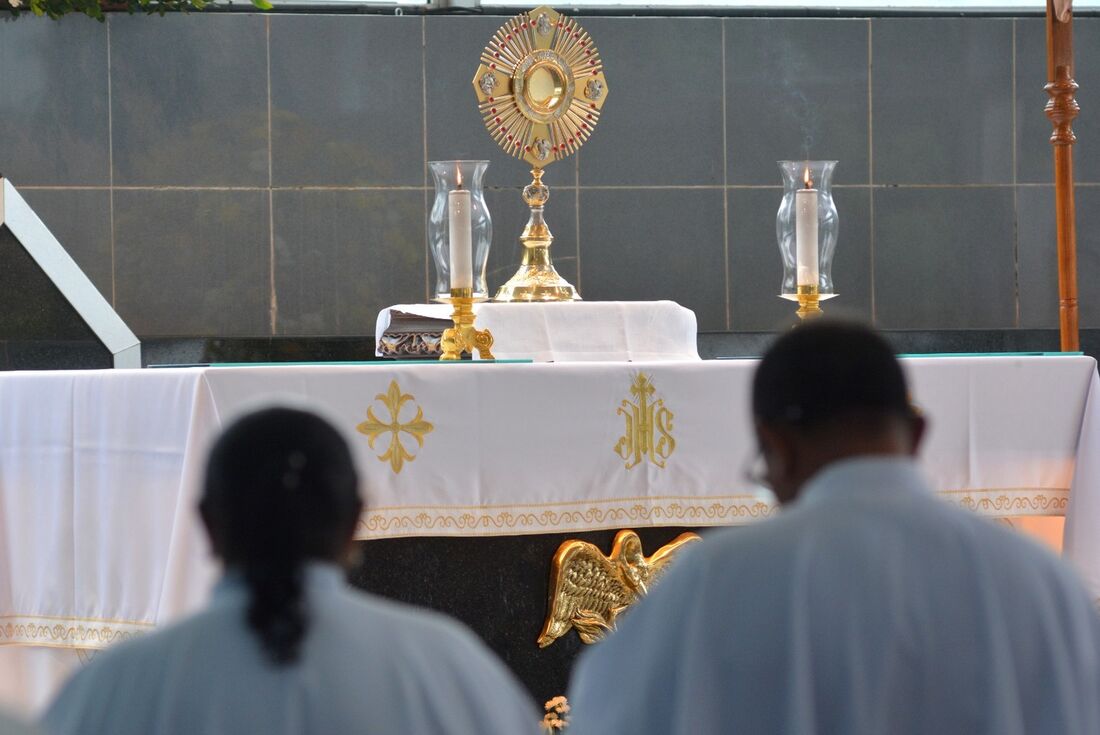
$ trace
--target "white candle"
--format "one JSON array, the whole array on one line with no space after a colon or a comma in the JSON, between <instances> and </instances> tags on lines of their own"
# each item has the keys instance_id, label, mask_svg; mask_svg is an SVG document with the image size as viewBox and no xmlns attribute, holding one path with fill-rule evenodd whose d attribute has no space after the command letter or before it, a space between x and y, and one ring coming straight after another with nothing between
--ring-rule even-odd
<instances>
[{"instance_id":1,"label":"white candle","mask_svg":"<svg viewBox=\"0 0 1100 735\"><path fill-rule=\"evenodd\" d=\"M457 188L448 192L449 242L450 266L450 289L473 289L471 206L471 195L469 190L462 189L462 179L459 173Z\"/></svg>"},{"instance_id":2,"label":"white candle","mask_svg":"<svg viewBox=\"0 0 1100 735\"><path fill-rule=\"evenodd\" d=\"M796 227L796 266L798 286L817 285L819 279L818 256L818 205L817 190L813 188L807 168L805 180L806 188L795 191Z\"/></svg>"}]
</instances>

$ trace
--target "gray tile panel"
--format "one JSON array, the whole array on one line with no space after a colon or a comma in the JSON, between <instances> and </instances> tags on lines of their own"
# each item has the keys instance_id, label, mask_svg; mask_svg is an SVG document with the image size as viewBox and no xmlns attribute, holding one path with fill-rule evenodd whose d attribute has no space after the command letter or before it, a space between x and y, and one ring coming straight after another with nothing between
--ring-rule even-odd
<instances>
[{"instance_id":1,"label":"gray tile panel","mask_svg":"<svg viewBox=\"0 0 1100 735\"><path fill-rule=\"evenodd\" d=\"M867 20L734 18L725 20L726 114L728 183L769 185L781 182L776 160L801 159L838 160L836 184L868 184L869 136L868 39L869 25Z\"/></svg>"},{"instance_id":2,"label":"gray tile panel","mask_svg":"<svg viewBox=\"0 0 1100 735\"><path fill-rule=\"evenodd\" d=\"M877 189L874 194L874 281L876 321L883 329L916 329L1003 328L1016 326L1016 293L1013 220L1013 193L1010 187L972 187L960 188Z\"/></svg>"},{"instance_id":3,"label":"gray tile panel","mask_svg":"<svg viewBox=\"0 0 1100 735\"><path fill-rule=\"evenodd\" d=\"M46 226L85 273L108 302L112 302L113 276L110 212L110 191L106 189L20 189L20 193Z\"/></svg>"},{"instance_id":4,"label":"gray tile panel","mask_svg":"<svg viewBox=\"0 0 1100 735\"><path fill-rule=\"evenodd\" d=\"M1047 84L1045 20L1037 18L1016 19L1016 133L1018 181L1030 183L1051 183L1053 179L1053 152L1049 141L1053 127L1043 111L1049 98L1043 87ZM1075 17L1074 22L1074 73L1080 85L1076 95L1083 112L1072 125L1079 141L1074 147L1075 178L1079 181L1100 182L1100 117L1096 113L1100 106L1100 17Z\"/></svg>"},{"instance_id":5,"label":"gray tile panel","mask_svg":"<svg viewBox=\"0 0 1100 735\"><path fill-rule=\"evenodd\" d=\"M278 316L276 334L285 335L359 336L372 334L379 309L397 303L423 302L426 297L426 246L424 196L422 191L279 191L274 193L275 277Z\"/></svg>"},{"instance_id":6,"label":"gray tile panel","mask_svg":"<svg viewBox=\"0 0 1100 735\"><path fill-rule=\"evenodd\" d=\"M275 15L271 17L272 165L274 186L324 185L383 186L423 184L422 19L413 17Z\"/></svg>"},{"instance_id":7,"label":"gray tile panel","mask_svg":"<svg viewBox=\"0 0 1100 735\"><path fill-rule=\"evenodd\" d=\"M608 81L609 95L598 126L581 151L580 185L703 185L723 183L721 18L663 18L658 22L645 18L582 18L582 25L590 34L599 49Z\"/></svg>"},{"instance_id":8,"label":"gray tile panel","mask_svg":"<svg viewBox=\"0 0 1100 735\"><path fill-rule=\"evenodd\" d=\"M267 48L265 18L257 15L233 14L169 14L161 19L117 14L110 15L114 185L229 186L267 186L268 180Z\"/></svg>"},{"instance_id":9,"label":"gray tile panel","mask_svg":"<svg viewBox=\"0 0 1100 735\"><path fill-rule=\"evenodd\" d=\"M116 309L139 336L193 336L200 335L247 336L270 335L270 243L267 193L259 191L124 190L115 192Z\"/></svg>"},{"instance_id":10,"label":"gray tile panel","mask_svg":"<svg viewBox=\"0 0 1100 735\"><path fill-rule=\"evenodd\" d=\"M1059 326L1059 302L1057 236L1055 218L1054 190L1052 186L1020 187L1018 195L1018 225L1020 277L1020 310L1022 327L1055 328ZM1100 295L1094 285L1100 280L1100 187L1078 187L1075 192L1077 216L1077 260L1079 311L1079 321L1082 328L1100 327Z\"/></svg>"},{"instance_id":11,"label":"gray tile panel","mask_svg":"<svg viewBox=\"0 0 1100 735\"><path fill-rule=\"evenodd\" d=\"M671 299L695 311L700 331L726 330L726 285L722 191L717 189L612 189L608 190L582 190L580 196L581 293L587 301Z\"/></svg>"},{"instance_id":12,"label":"gray tile panel","mask_svg":"<svg viewBox=\"0 0 1100 735\"><path fill-rule=\"evenodd\" d=\"M1001 184L1012 183L1012 19L988 18L897 18L872 20L872 70L874 177L875 184Z\"/></svg>"},{"instance_id":13,"label":"gray tile panel","mask_svg":"<svg viewBox=\"0 0 1100 735\"><path fill-rule=\"evenodd\" d=\"M81 17L71 17L56 21L26 15L16 21L0 22L0 122L0 172L18 185L105 185L109 183L109 146L107 90L107 34L105 26Z\"/></svg>"},{"instance_id":14,"label":"gray tile panel","mask_svg":"<svg viewBox=\"0 0 1100 735\"><path fill-rule=\"evenodd\" d=\"M478 105L472 82L479 64L481 52L494 33L504 21L506 17L432 16L425 19L425 40L427 51L425 62L425 93L428 160L489 160L490 164L485 181L486 186L522 186L530 181L529 167L524 161L506 155L491 138L478 111ZM548 178L552 173L559 178L567 169L572 182L572 161L565 161L548 166ZM430 172L427 178L431 184Z\"/></svg>"}]
</instances>

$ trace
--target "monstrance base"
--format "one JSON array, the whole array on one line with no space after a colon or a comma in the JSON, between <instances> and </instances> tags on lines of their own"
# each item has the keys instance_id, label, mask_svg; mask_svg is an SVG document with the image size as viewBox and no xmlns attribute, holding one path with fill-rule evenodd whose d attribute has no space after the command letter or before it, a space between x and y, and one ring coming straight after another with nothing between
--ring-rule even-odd
<instances>
[{"instance_id":1,"label":"monstrance base","mask_svg":"<svg viewBox=\"0 0 1100 735\"><path fill-rule=\"evenodd\" d=\"M577 301L582 300L576 288L559 275L552 264L534 264L530 265L521 265L518 271L498 291L494 299L497 302L536 302Z\"/></svg>"}]
</instances>

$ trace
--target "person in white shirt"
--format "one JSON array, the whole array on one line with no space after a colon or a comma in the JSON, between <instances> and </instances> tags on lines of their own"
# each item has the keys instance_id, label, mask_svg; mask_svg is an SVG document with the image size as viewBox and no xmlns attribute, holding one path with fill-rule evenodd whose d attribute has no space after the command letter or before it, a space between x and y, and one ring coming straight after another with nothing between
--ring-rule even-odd
<instances>
[{"instance_id":1,"label":"person in white shirt","mask_svg":"<svg viewBox=\"0 0 1100 735\"><path fill-rule=\"evenodd\" d=\"M816 735L1083 735L1100 733L1100 619L1076 575L1054 555L1002 526L936 498L914 462L925 421L910 406L903 372L884 340L860 325L819 320L782 336L759 364L753 387L753 410L763 466L760 476L784 506L778 517L749 527L715 532L685 555L648 597L624 615L619 630L581 656L570 687L573 735L754 733Z\"/></svg>"},{"instance_id":2,"label":"person in white shirt","mask_svg":"<svg viewBox=\"0 0 1100 735\"><path fill-rule=\"evenodd\" d=\"M537 730L538 717L528 696L501 663L467 629L442 616L384 600L350 589L339 564L348 554L362 505L358 492L358 479L348 445L331 425L309 412L273 407L244 417L225 431L210 454L200 511L214 548L227 569L206 609L164 630L104 651L69 681L43 717L42 726L51 735L231 735L259 734L516 735Z\"/></svg>"}]
</instances>

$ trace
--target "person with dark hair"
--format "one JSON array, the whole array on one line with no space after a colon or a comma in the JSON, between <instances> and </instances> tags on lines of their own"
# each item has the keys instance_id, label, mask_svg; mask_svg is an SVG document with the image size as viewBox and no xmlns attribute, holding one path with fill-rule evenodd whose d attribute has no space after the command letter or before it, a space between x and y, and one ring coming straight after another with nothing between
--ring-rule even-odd
<instances>
[{"instance_id":1,"label":"person with dark hair","mask_svg":"<svg viewBox=\"0 0 1100 735\"><path fill-rule=\"evenodd\" d=\"M1100 734L1100 619L1076 575L1054 555L1004 527L938 499L914 463L926 422L910 405L903 371L885 341L858 324L819 320L782 335L759 364L751 398L762 467L749 475L772 489L783 508L777 517L752 526L713 533L685 554L653 592L623 617L618 631L581 656L570 689L573 735L753 733L835 735L1039 735Z\"/></svg>"},{"instance_id":2,"label":"person with dark hair","mask_svg":"<svg viewBox=\"0 0 1100 735\"><path fill-rule=\"evenodd\" d=\"M469 631L443 616L372 597L348 588L339 564L347 557L362 508L356 470L347 444L333 426L312 413L285 408L271 408L242 417L223 433L210 453L200 511L214 550L226 569L207 609L162 631L104 651L68 682L43 719L44 730L55 735L147 735L340 734L468 734L514 735L535 730L538 719L531 701L513 677Z\"/></svg>"}]
</instances>

